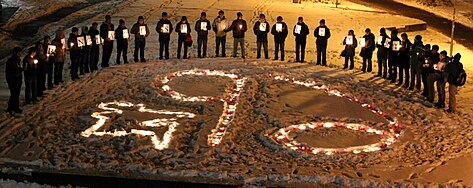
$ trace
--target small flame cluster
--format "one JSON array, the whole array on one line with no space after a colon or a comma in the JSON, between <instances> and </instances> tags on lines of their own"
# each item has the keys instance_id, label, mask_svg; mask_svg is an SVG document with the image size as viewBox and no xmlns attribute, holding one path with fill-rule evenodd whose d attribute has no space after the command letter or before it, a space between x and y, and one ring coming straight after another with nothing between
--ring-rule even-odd
<instances>
[{"instance_id":1,"label":"small flame cluster","mask_svg":"<svg viewBox=\"0 0 473 188\"><path fill-rule=\"evenodd\" d=\"M238 104L239 97L245 84L246 78L243 78L235 74L227 73L223 71L213 70L189 70L185 71L181 71L172 73L166 77L161 81L162 85L162 89L174 99L177 100L187 102L223 102L223 112L218 121L216 128L213 129L208 137L208 144L211 146L216 146L220 144L223 138L226 133L228 128L232 121L233 121ZM176 91L172 90L168 84L171 80L177 77L181 77L183 76L218 76L231 78L234 82L235 85L228 94L223 97L207 96L187 96L183 94Z\"/></svg>"},{"instance_id":2,"label":"small flame cluster","mask_svg":"<svg viewBox=\"0 0 473 188\"><path fill-rule=\"evenodd\" d=\"M115 102L103 103L99 104L97 107L105 111L99 112L94 112L91 116L94 118L98 119L96 123L89 128L81 132L81 136L85 137L89 137L93 135L98 136L103 136L107 135L117 137L125 136L135 134L133 135L147 136L151 137L151 141L156 149L161 150L168 148L169 144L172 139L172 134L176 128L180 124L176 121L182 118L186 118L190 119L195 117L195 114L187 112L175 112L164 110L155 110L149 109L143 104L135 104L128 102L121 102L113 101ZM151 113L163 115L173 115L173 118L161 118L144 121L139 123L140 127L163 127L168 126L169 128L164 134L163 138L164 139L160 140L154 131L145 130L133 129L129 132L123 130L103 131L99 131L105 124L110 118L105 115L118 114L123 114L123 110L121 110L115 107L109 107L113 105L119 107L125 108L138 107L139 112L147 113Z\"/></svg>"},{"instance_id":3,"label":"small flame cluster","mask_svg":"<svg viewBox=\"0 0 473 188\"><path fill-rule=\"evenodd\" d=\"M394 118L387 113L376 107L375 105L363 103L362 100L351 95L343 93L337 90L331 88L327 85L313 81L306 81L308 82L300 81L295 79L277 75L269 74L269 76L276 80L289 82L313 89L324 90L327 94L339 97L356 103L369 110L373 113L381 117L389 122L389 131L380 130L374 129L362 124L335 122L314 122L296 125L292 125L277 131L273 136L276 142L281 144L285 147L295 151L317 154L318 153L323 153L329 155L340 153L353 153L357 154L363 152L371 152L380 150L388 147L398 140L401 133L404 128L404 126L400 124L396 118ZM321 128L337 128L348 129L356 131L376 134L382 137L380 141L376 143L367 145L357 146L342 148L324 148L308 146L307 144L298 142L289 136L289 133L293 131L307 131L310 129L318 129Z\"/></svg>"}]
</instances>

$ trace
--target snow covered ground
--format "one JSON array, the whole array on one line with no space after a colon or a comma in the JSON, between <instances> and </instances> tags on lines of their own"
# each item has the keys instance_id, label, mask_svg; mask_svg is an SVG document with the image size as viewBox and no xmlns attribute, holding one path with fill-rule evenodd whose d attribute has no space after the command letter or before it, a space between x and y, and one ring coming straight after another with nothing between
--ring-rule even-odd
<instances>
[{"instance_id":1,"label":"snow covered ground","mask_svg":"<svg viewBox=\"0 0 473 188\"><path fill-rule=\"evenodd\" d=\"M313 30L321 18L325 18L332 31L328 53L330 68L294 63L294 38L290 35L286 43L288 62L277 62L255 59L255 37L251 32L247 32L248 59L214 58L214 33L209 34L208 59L196 59L195 45L190 50L191 60L157 61L158 45L155 32L147 40L147 58L150 63L115 66L87 76L76 82L69 82L52 91L37 105L25 107L24 117L15 119L3 114L0 118L1 162L12 163L27 161L31 169L43 168L92 174L110 174L197 182L288 186L319 184L335 184L343 186L354 186L431 185L473 185L472 174L466 169L471 162L472 140L472 122L473 106L469 99L473 94L471 84L462 88L458 99L460 113L453 115L428 107L417 92L410 92L390 85L383 80L373 78L373 73L362 74L359 70L361 60L357 57L357 71L341 71L342 59L338 56L343 48L341 43L348 30L354 29L359 38L366 27L370 27L376 34L380 27L404 25L420 22L414 19L372 12L377 10L353 4L349 5L350 9L335 9L333 5L312 3L294 4L284 1L257 0L196 2L189 0L170 0L157 2L153 0L137 0L118 5L115 11L101 13L73 25L80 26L89 25L94 21L101 23L105 14L112 14L112 22L117 23L119 18L124 18L130 26L142 14L153 29L163 10L169 12L173 23L185 14L194 23L201 11L206 11L210 19L214 18L218 10L225 9L227 18L233 20L237 11L242 11L245 19L250 22L254 22L259 13L265 13L271 25L279 14L291 28L299 16L303 16L311 31L307 48L307 60L313 62L315 58ZM267 76L270 72L285 75L300 80L314 80L329 84L334 88L345 93L350 93L385 110L401 121L406 127L399 140L387 150L356 154L315 155L296 152L285 148L266 136L288 125L318 121L338 121L367 124L381 130L386 130L385 123L367 110L322 93L286 82L276 81ZM240 96L235 117L219 147L209 147L207 143L208 136L217 123L223 109L223 102L181 102L173 100L162 88L161 80L175 72L194 68L220 70L248 78ZM98 122L92 115L103 110L96 105L114 101L125 101L144 104L151 109L190 112L197 115L192 119L179 120L168 149L156 150L148 137L137 134L126 136L96 136L84 137L79 134ZM322 147L343 147L375 143L379 136L340 129L324 129L289 136L299 141ZM232 80L213 77L188 76L175 79L169 83L176 91L189 95L221 94L230 91ZM168 119L172 117L143 112L132 108L124 108L122 115L112 113L104 130L122 129L129 132L142 122L151 118ZM438 44L445 50L448 46L448 38L432 30L407 34L422 34L427 43ZM466 60L473 56L470 50L459 45L455 48ZM52 34L58 27L53 23L40 30L41 34ZM161 139L168 129L162 128L152 129ZM176 39L171 42L171 58L176 56ZM227 56L231 51L232 38L227 36ZM465 61L465 65L470 74L473 66ZM132 41L128 51L130 55L134 46ZM270 41L270 51L274 48Z\"/></svg>"}]
</instances>

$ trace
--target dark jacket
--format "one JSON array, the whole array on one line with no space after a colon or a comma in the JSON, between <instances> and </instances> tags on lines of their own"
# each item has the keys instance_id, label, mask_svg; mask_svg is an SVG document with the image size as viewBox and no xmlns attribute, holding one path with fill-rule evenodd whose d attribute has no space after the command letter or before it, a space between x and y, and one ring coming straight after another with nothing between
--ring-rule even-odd
<instances>
[{"instance_id":1,"label":"dark jacket","mask_svg":"<svg viewBox=\"0 0 473 188\"><path fill-rule=\"evenodd\" d=\"M243 38L245 37L245 33L247 30L247 24L245 20L241 19L237 19L233 21L231 26L229 28L225 29L226 32L233 31L233 37L236 38ZM241 29L240 27L241 24Z\"/></svg>"},{"instance_id":2,"label":"dark jacket","mask_svg":"<svg viewBox=\"0 0 473 188\"><path fill-rule=\"evenodd\" d=\"M447 78L448 83L452 85L456 85L458 83L456 82L460 72L459 72L463 67L463 65L458 61L453 61L447 65L445 69L445 72L448 73L448 80Z\"/></svg>"},{"instance_id":3,"label":"dark jacket","mask_svg":"<svg viewBox=\"0 0 473 188\"><path fill-rule=\"evenodd\" d=\"M310 32L308 26L303 22L302 23L298 23L294 26L293 33L294 37L295 35L296 41L303 42L301 41L306 41L307 35L309 35ZM299 26L300 24L301 28L300 34L297 34L296 32L296 28L298 24Z\"/></svg>"},{"instance_id":4,"label":"dark jacket","mask_svg":"<svg viewBox=\"0 0 473 188\"><path fill-rule=\"evenodd\" d=\"M212 29L211 25L209 20L202 20L200 19L196 22L195 27L195 31L197 32L199 36L206 36L208 35L208 31ZM202 30L202 28L201 23L203 22L207 23L206 28L205 26L206 30Z\"/></svg>"},{"instance_id":5,"label":"dark jacket","mask_svg":"<svg viewBox=\"0 0 473 188\"><path fill-rule=\"evenodd\" d=\"M99 45L96 43L96 36L100 36L99 33L100 32L96 29L90 28L90 31L89 29L88 33L91 37L92 42L92 46L95 47Z\"/></svg>"},{"instance_id":6,"label":"dark jacket","mask_svg":"<svg viewBox=\"0 0 473 188\"><path fill-rule=\"evenodd\" d=\"M32 77L36 76L36 70L37 66L38 65L34 64L34 59L28 55L26 56L25 56L23 60L23 64L22 66L24 70L24 73L25 77Z\"/></svg>"},{"instance_id":7,"label":"dark jacket","mask_svg":"<svg viewBox=\"0 0 473 188\"><path fill-rule=\"evenodd\" d=\"M101 26L100 27L100 35L104 40L104 42L110 42L112 41L107 41L108 35L108 31L114 31L114 25L111 23L109 23L103 22Z\"/></svg>"},{"instance_id":8,"label":"dark jacket","mask_svg":"<svg viewBox=\"0 0 473 188\"><path fill-rule=\"evenodd\" d=\"M186 23L179 22L176 26L175 31L176 32L177 32L179 37L181 38L183 37L187 37L185 36L191 33L191 29L190 25L188 21L186 21ZM184 24L187 26L187 32L185 33L181 33L181 25L185 25Z\"/></svg>"},{"instance_id":9,"label":"dark jacket","mask_svg":"<svg viewBox=\"0 0 473 188\"><path fill-rule=\"evenodd\" d=\"M388 56L389 48L387 48L385 47L386 39L390 39L389 35L383 34L381 35L380 35L377 41L376 46L378 50L377 53L378 58L382 58L387 60ZM379 42L379 38L381 38L381 43Z\"/></svg>"},{"instance_id":10,"label":"dark jacket","mask_svg":"<svg viewBox=\"0 0 473 188\"><path fill-rule=\"evenodd\" d=\"M401 39L399 37L395 36L396 37L391 37L391 39L389 51L389 57L390 63L391 61L394 66L398 66L399 59L398 59L400 52L401 51L394 51L393 48L394 50L394 45L393 45L395 41L397 41L401 42Z\"/></svg>"},{"instance_id":11,"label":"dark jacket","mask_svg":"<svg viewBox=\"0 0 473 188\"><path fill-rule=\"evenodd\" d=\"M353 35L353 44L351 45L346 45L346 41L347 37L344 38L343 45L345 45L346 56L348 57L349 56L355 56L355 50L358 44L358 42L355 35Z\"/></svg>"},{"instance_id":12,"label":"dark jacket","mask_svg":"<svg viewBox=\"0 0 473 188\"><path fill-rule=\"evenodd\" d=\"M170 20L168 20L160 19L156 27L156 30L159 34L159 41L161 42L168 41L170 40L170 36L173 30L173 26ZM169 31L170 32L166 33L162 31L162 27L166 24L170 25L169 26Z\"/></svg>"},{"instance_id":13,"label":"dark jacket","mask_svg":"<svg viewBox=\"0 0 473 188\"><path fill-rule=\"evenodd\" d=\"M254 25L253 30L255 34L257 37L257 42L268 42L268 38L267 36L270 31L270 26L268 22L266 21L263 23L267 25L266 26L265 30L263 31L260 30L260 25L263 24L259 21L257 21Z\"/></svg>"},{"instance_id":14,"label":"dark jacket","mask_svg":"<svg viewBox=\"0 0 473 188\"><path fill-rule=\"evenodd\" d=\"M417 42L419 43L415 43L411 46L410 55L410 65L413 67L418 67L422 64L424 53L424 46L422 42Z\"/></svg>"},{"instance_id":15,"label":"dark jacket","mask_svg":"<svg viewBox=\"0 0 473 188\"><path fill-rule=\"evenodd\" d=\"M326 26L321 26L317 27L314 31L314 35L317 39L316 40L316 45L326 46L328 44L328 40L331 36L330 29ZM325 28L325 36L320 36L319 33L320 28Z\"/></svg>"},{"instance_id":16,"label":"dark jacket","mask_svg":"<svg viewBox=\"0 0 473 188\"><path fill-rule=\"evenodd\" d=\"M375 49L375 38L374 34L370 33L369 35L364 35L363 37L365 41L365 46L363 47L362 48L360 53L361 57L368 58L372 58L373 52Z\"/></svg>"},{"instance_id":17,"label":"dark jacket","mask_svg":"<svg viewBox=\"0 0 473 188\"><path fill-rule=\"evenodd\" d=\"M145 41L146 39L146 37L148 37L150 33L149 29L147 25L148 24L139 24L138 22L133 25L131 30L130 33L135 35L135 40L138 41ZM146 35L140 35L140 27L143 26L144 26L146 31Z\"/></svg>"},{"instance_id":18,"label":"dark jacket","mask_svg":"<svg viewBox=\"0 0 473 188\"><path fill-rule=\"evenodd\" d=\"M24 71L22 65L21 58L15 55L13 55L7 60L6 65L5 72L7 83L12 84L22 83L22 72Z\"/></svg>"},{"instance_id":19,"label":"dark jacket","mask_svg":"<svg viewBox=\"0 0 473 188\"><path fill-rule=\"evenodd\" d=\"M116 30L115 31L115 38L117 42L118 45L128 45L128 39L125 39L123 36L123 30L128 28L125 26L121 27L123 26L118 26Z\"/></svg>"},{"instance_id":20,"label":"dark jacket","mask_svg":"<svg viewBox=\"0 0 473 188\"><path fill-rule=\"evenodd\" d=\"M278 23L274 24L271 30L271 34L274 35L274 41L278 43L280 43L284 42L287 37L288 33L288 29L286 23L284 22L280 23ZM276 29L276 25L278 24L282 24L282 31L277 31Z\"/></svg>"},{"instance_id":21,"label":"dark jacket","mask_svg":"<svg viewBox=\"0 0 473 188\"><path fill-rule=\"evenodd\" d=\"M82 49L78 47L77 38L79 36L75 36L72 32L69 36L67 44L69 48L70 54L72 56L76 55L80 55L80 50Z\"/></svg>"},{"instance_id":22,"label":"dark jacket","mask_svg":"<svg viewBox=\"0 0 473 188\"><path fill-rule=\"evenodd\" d=\"M399 54L399 58L398 63L399 61L399 66L403 68L408 68L410 64L410 51L412 44L409 39L405 42L401 42L402 47L401 48Z\"/></svg>"}]
</instances>

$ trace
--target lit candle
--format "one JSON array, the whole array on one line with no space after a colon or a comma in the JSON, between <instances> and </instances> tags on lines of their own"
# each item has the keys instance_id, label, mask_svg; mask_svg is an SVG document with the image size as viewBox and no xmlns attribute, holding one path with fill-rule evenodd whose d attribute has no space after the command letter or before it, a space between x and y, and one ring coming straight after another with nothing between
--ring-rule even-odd
<instances>
[{"instance_id":1,"label":"lit candle","mask_svg":"<svg viewBox=\"0 0 473 188\"><path fill-rule=\"evenodd\" d=\"M38 64L38 60L36 59L34 59L34 64Z\"/></svg>"},{"instance_id":2,"label":"lit candle","mask_svg":"<svg viewBox=\"0 0 473 188\"><path fill-rule=\"evenodd\" d=\"M241 30L243 26L241 25L239 25L240 30Z\"/></svg>"}]
</instances>

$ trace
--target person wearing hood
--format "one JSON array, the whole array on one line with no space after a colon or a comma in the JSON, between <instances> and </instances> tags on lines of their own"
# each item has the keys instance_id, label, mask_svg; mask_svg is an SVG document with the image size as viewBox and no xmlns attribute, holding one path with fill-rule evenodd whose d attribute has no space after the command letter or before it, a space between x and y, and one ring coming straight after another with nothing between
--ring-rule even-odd
<instances>
[{"instance_id":1,"label":"person wearing hood","mask_svg":"<svg viewBox=\"0 0 473 188\"><path fill-rule=\"evenodd\" d=\"M298 20L297 24L295 25L293 31L293 35L295 36L296 50L295 48L296 54L296 62L300 62L303 63L305 59L305 51L307 38L307 34L308 36L310 31L308 27L305 23L304 24L303 17L299 17Z\"/></svg>"},{"instance_id":2,"label":"person wearing hood","mask_svg":"<svg viewBox=\"0 0 473 188\"><path fill-rule=\"evenodd\" d=\"M55 38L52 42L53 45L56 46L56 50L54 56L50 57L50 62L54 64L54 85L58 85L63 82L63 68L65 63L66 57L66 52L65 54L66 46L65 36L64 32L60 31L58 31Z\"/></svg>"},{"instance_id":3,"label":"person wearing hood","mask_svg":"<svg viewBox=\"0 0 473 188\"><path fill-rule=\"evenodd\" d=\"M219 57L220 46L222 46L222 51L221 55L222 57L226 57L225 47L226 43L226 34L225 29L230 26L226 18L225 17L223 9L218 12L218 14L217 18L214 19L212 26L214 33L215 31L216 41L216 57Z\"/></svg>"},{"instance_id":4,"label":"person wearing hood","mask_svg":"<svg viewBox=\"0 0 473 188\"><path fill-rule=\"evenodd\" d=\"M398 84L400 87L403 83L403 78L404 74L402 73L405 73L405 83L402 87L407 88L409 87L409 72L410 64L409 66L410 60L410 51L412 44L410 40L409 41L408 36L406 33L402 33L404 34L401 34L401 46L399 54L398 62L399 72L399 80Z\"/></svg>"},{"instance_id":5,"label":"person wearing hood","mask_svg":"<svg viewBox=\"0 0 473 188\"><path fill-rule=\"evenodd\" d=\"M44 91L46 90L45 83L46 85L46 76L47 68L48 58L41 42L38 42L34 44L37 52L35 58L37 60L38 60L36 72L36 81L37 83L36 96L41 97L44 95Z\"/></svg>"},{"instance_id":6,"label":"person wearing hood","mask_svg":"<svg viewBox=\"0 0 473 188\"><path fill-rule=\"evenodd\" d=\"M235 59L237 56L238 45L240 45L241 51L241 56L244 60L245 56L245 32L248 30L246 21L243 19L243 15L240 11L237 14L237 19L233 21L230 27L226 29L225 28L225 32L233 31L234 44L233 47L233 53L232 55Z\"/></svg>"},{"instance_id":7,"label":"person wearing hood","mask_svg":"<svg viewBox=\"0 0 473 188\"><path fill-rule=\"evenodd\" d=\"M54 67L53 63L51 60L55 54L55 53L50 54L48 53L48 49L49 45L52 45L51 37L49 36L45 36L43 40L42 47L43 45L44 52L47 56L46 69L46 73L47 79L45 76L45 80L47 87L47 89L52 89L53 87L53 83Z\"/></svg>"},{"instance_id":8,"label":"person wearing hood","mask_svg":"<svg viewBox=\"0 0 473 188\"><path fill-rule=\"evenodd\" d=\"M23 59L23 64L22 66L24 70L25 88L25 100L26 104L36 103L37 101L37 81L36 76L38 60L35 59L35 58L37 51L35 47L33 47L28 49L28 53Z\"/></svg>"},{"instance_id":9,"label":"person wearing hood","mask_svg":"<svg viewBox=\"0 0 473 188\"><path fill-rule=\"evenodd\" d=\"M411 46L410 55L411 76L411 78L409 90L413 90L415 86L417 88L416 89L420 91L421 89L421 65L423 60L424 54L424 46L422 40L422 36L418 35L416 35L414 40L414 44Z\"/></svg>"},{"instance_id":10,"label":"person wearing hood","mask_svg":"<svg viewBox=\"0 0 473 188\"><path fill-rule=\"evenodd\" d=\"M317 39L316 38L317 58L317 65L327 66L326 55L327 46L328 44L328 40L331 36L330 30L326 25L326 23L324 19L320 20L320 26L315 29L314 34L314 35Z\"/></svg>"},{"instance_id":11,"label":"person wearing hood","mask_svg":"<svg viewBox=\"0 0 473 188\"><path fill-rule=\"evenodd\" d=\"M9 98L7 112L14 117L15 113L22 113L22 110L19 105L20 103L19 99L21 91L22 84L22 80L23 76L22 77L23 69L21 59L21 55L22 49L18 47L15 47L12 52L12 53L11 57L7 60L5 70L6 82L7 80L8 87L10 91L10 96Z\"/></svg>"},{"instance_id":12,"label":"person wearing hood","mask_svg":"<svg viewBox=\"0 0 473 188\"><path fill-rule=\"evenodd\" d=\"M101 43L96 43L101 41L99 41L95 40L98 39L100 40L100 33L98 29L98 23L94 22L93 21L91 28L90 28L88 33L90 36L92 41L92 45L90 49L90 62L89 60L90 65L89 65L91 72L97 71L98 69L99 56L100 52L100 47Z\"/></svg>"},{"instance_id":13,"label":"person wearing hood","mask_svg":"<svg viewBox=\"0 0 473 188\"><path fill-rule=\"evenodd\" d=\"M279 58L278 59L279 50L281 50L281 61L284 61L285 57L285 51L284 47L285 45L285 41L287 37L288 33L288 29L286 24L283 20L282 16L278 16L277 19L277 23L273 25L271 30L271 34L274 35L275 53L275 55L273 60L278 60Z\"/></svg>"},{"instance_id":14,"label":"person wearing hood","mask_svg":"<svg viewBox=\"0 0 473 188\"><path fill-rule=\"evenodd\" d=\"M121 56L123 56L123 61L126 65L128 62L127 54L128 50L128 46L129 34L126 37L124 33L127 32L128 34L128 30L125 24L125 20L121 19L119 21L119 25L115 31L116 36L117 48L117 53L116 64L121 64L120 59L121 61ZM136 46L137 44L135 41L135 51L138 47ZM132 33L136 35L137 34L133 33L133 28L131 33ZM144 59L145 58L141 59L144 60ZM136 42L136 37L135 40Z\"/></svg>"},{"instance_id":15,"label":"person wearing hood","mask_svg":"<svg viewBox=\"0 0 473 188\"><path fill-rule=\"evenodd\" d=\"M82 47L81 54L81 61L79 71L80 69L80 75L83 75L87 73L90 73L90 60L91 44L90 46L87 42L87 38L90 37L89 33L89 29L87 26L83 26L85 27L82 27L82 32L80 36L81 37L83 37L85 44L86 45Z\"/></svg>"},{"instance_id":16,"label":"person wearing hood","mask_svg":"<svg viewBox=\"0 0 473 188\"><path fill-rule=\"evenodd\" d=\"M166 12L162 12L162 17L158 23L156 27L156 31L158 32L159 36L160 49L159 58L161 60L165 59L168 60L169 58L169 50L170 36L173 30L173 26L170 20L168 20L168 15ZM164 52L164 57L163 55Z\"/></svg>"},{"instance_id":17,"label":"person wearing hood","mask_svg":"<svg viewBox=\"0 0 473 188\"><path fill-rule=\"evenodd\" d=\"M131 33L135 35L135 41L134 58L134 62L138 62L138 51L140 55L140 61L142 62L146 62L145 55L144 53L146 44L146 39L149 35L150 34L148 26L145 24L144 17L139 15L137 23L134 24L131 30Z\"/></svg>"},{"instance_id":18,"label":"person wearing hood","mask_svg":"<svg viewBox=\"0 0 473 188\"><path fill-rule=\"evenodd\" d=\"M445 106L445 84L447 80L448 76L449 75L445 75L445 70L446 66L450 61L450 60L446 51L445 50L441 52L440 51L439 58L440 60L436 63L435 61L433 62L431 71L428 75L428 95L427 99L430 103L434 103L435 93L434 87L436 83L438 95L438 102L434 104L434 107L439 108L444 108Z\"/></svg>"},{"instance_id":19,"label":"person wearing hood","mask_svg":"<svg viewBox=\"0 0 473 188\"><path fill-rule=\"evenodd\" d=\"M186 44L186 39L187 35L190 35L191 31L190 24L189 24L186 16L182 16L181 20L176 26L175 32L179 33L178 34L178 46L177 59L181 59L181 50L183 46L184 48L184 52L183 59L187 59L188 57L188 47Z\"/></svg>"},{"instance_id":20,"label":"person wearing hood","mask_svg":"<svg viewBox=\"0 0 473 188\"><path fill-rule=\"evenodd\" d=\"M401 39L399 39L398 35L398 31L399 30L395 29L391 31L391 40L389 44L390 48L389 51L388 68L389 76L389 80L391 80L391 83L395 83L397 78L397 70L400 51L398 50L400 50L399 46L401 45Z\"/></svg>"},{"instance_id":21,"label":"person wearing hood","mask_svg":"<svg viewBox=\"0 0 473 188\"><path fill-rule=\"evenodd\" d=\"M449 107L447 111L449 113L455 113L456 111L456 96L458 91L457 80L458 76L459 78L460 70L463 69L463 65L460 61L461 57L461 53L457 53L453 58L452 62L447 65L445 69L445 71L448 75L448 79L447 80L449 84Z\"/></svg>"},{"instance_id":22,"label":"person wearing hood","mask_svg":"<svg viewBox=\"0 0 473 188\"><path fill-rule=\"evenodd\" d=\"M374 77L381 77L385 79L387 79L387 63L389 47L387 47L389 44L390 38L386 33L386 32L385 28L381 28L380 31L380 35L378 38L378 40L376 46L378 50L377 51L377 55L378 71L377 75Z\"/></svg>"},{"instance_id":23,"label":"person wearing hood","mask_svg":"<svg viewBox=\"0 0 473 188\"><path fill-rule=\"evenodd\" d=\"M108 67L110 66L109 63L112 53L113 49L113 40L114 40L113 36L111 36L109 35L110 31L113 31L114 33L114 26L111 21L111 17L110 15L106 15L105 18L105 20L100 27L100 35L104 40L103 45L102 62L101 64L102 68Z\"/></svg>"},{"instance_id":24,"label":"person wearing hood","mask_svg":"<svg viewBox=\"0 0 473 188\"><path fill-rule=\"evenodd\" d=\"M344 68L342 69L347 69L348 67L348 61L350 61L350 70L354 69L354 62L355 50L358 44L356 37L353 30L349 30L348 34L349 35L344 38L343 45L345 45L345 50L344 48L345 55L344 53L345 61Z\"/></svg>"},{"instance_id":25,"label":"person wearing hood","mask_svg":"<svg viewBox=\"0 0 473 188\"><path fill-rule=\"evenodd\" d=\"M198 44L198 57L201 58L205 58L207 53L207 49L208 33L209 30L212 29L209 20L207 20L205 12L202 12L201 15L200 19L196 22L195 27L195 29L198 34L198 40L197 38Z\"/></svg>"},{"instance_id":26,"label":"person wearing hood","mask_svg":"<svg viewBox=\"0 0 473 188\"><path fill-rule=\"evenodd\" d=\"M71 68L70 75L71 73L71 78L73 81L79 79L78 70L80 65L81 59L81 47L79 47L78 42L78 40L77 40L79 36L78 31L79 33L78 28L74 27L72 28L72 32L70 35L68 39L68 46L70 53L71 64Z\"/></svg>"},{"instance_id":27,"label":"person wearing hood","mask_svg":"<svg viewBox=\"0 0 473 188\"><path fill-rule=\"evenodd\" d=\"M362 48L360 54L360 55L363 59L362 70L364 72L372 72L372 60L373 52L375 49L375 38L374 34L371 33L371 29L370 28L366 28L368 29L365 29L365 34L363 37L363 38L365 42L363 46L362 44Z\"/></svg>"},{"instance_id":28,"label":"person wearing hood","mask_svg":"<svg viewBox=\"0 0 473 188\"><path fill-rule=\"evenodd\" d=\"M270 27L268 22L267 22L264 14L260 14L259 19L254 25L253 30L256 36L257 40L257 59L261 58L261 48L263 45L264 51L265 59L269 59L268 45L268 41L267 36L270 31Z\"/></svg>"}]
</instances>

